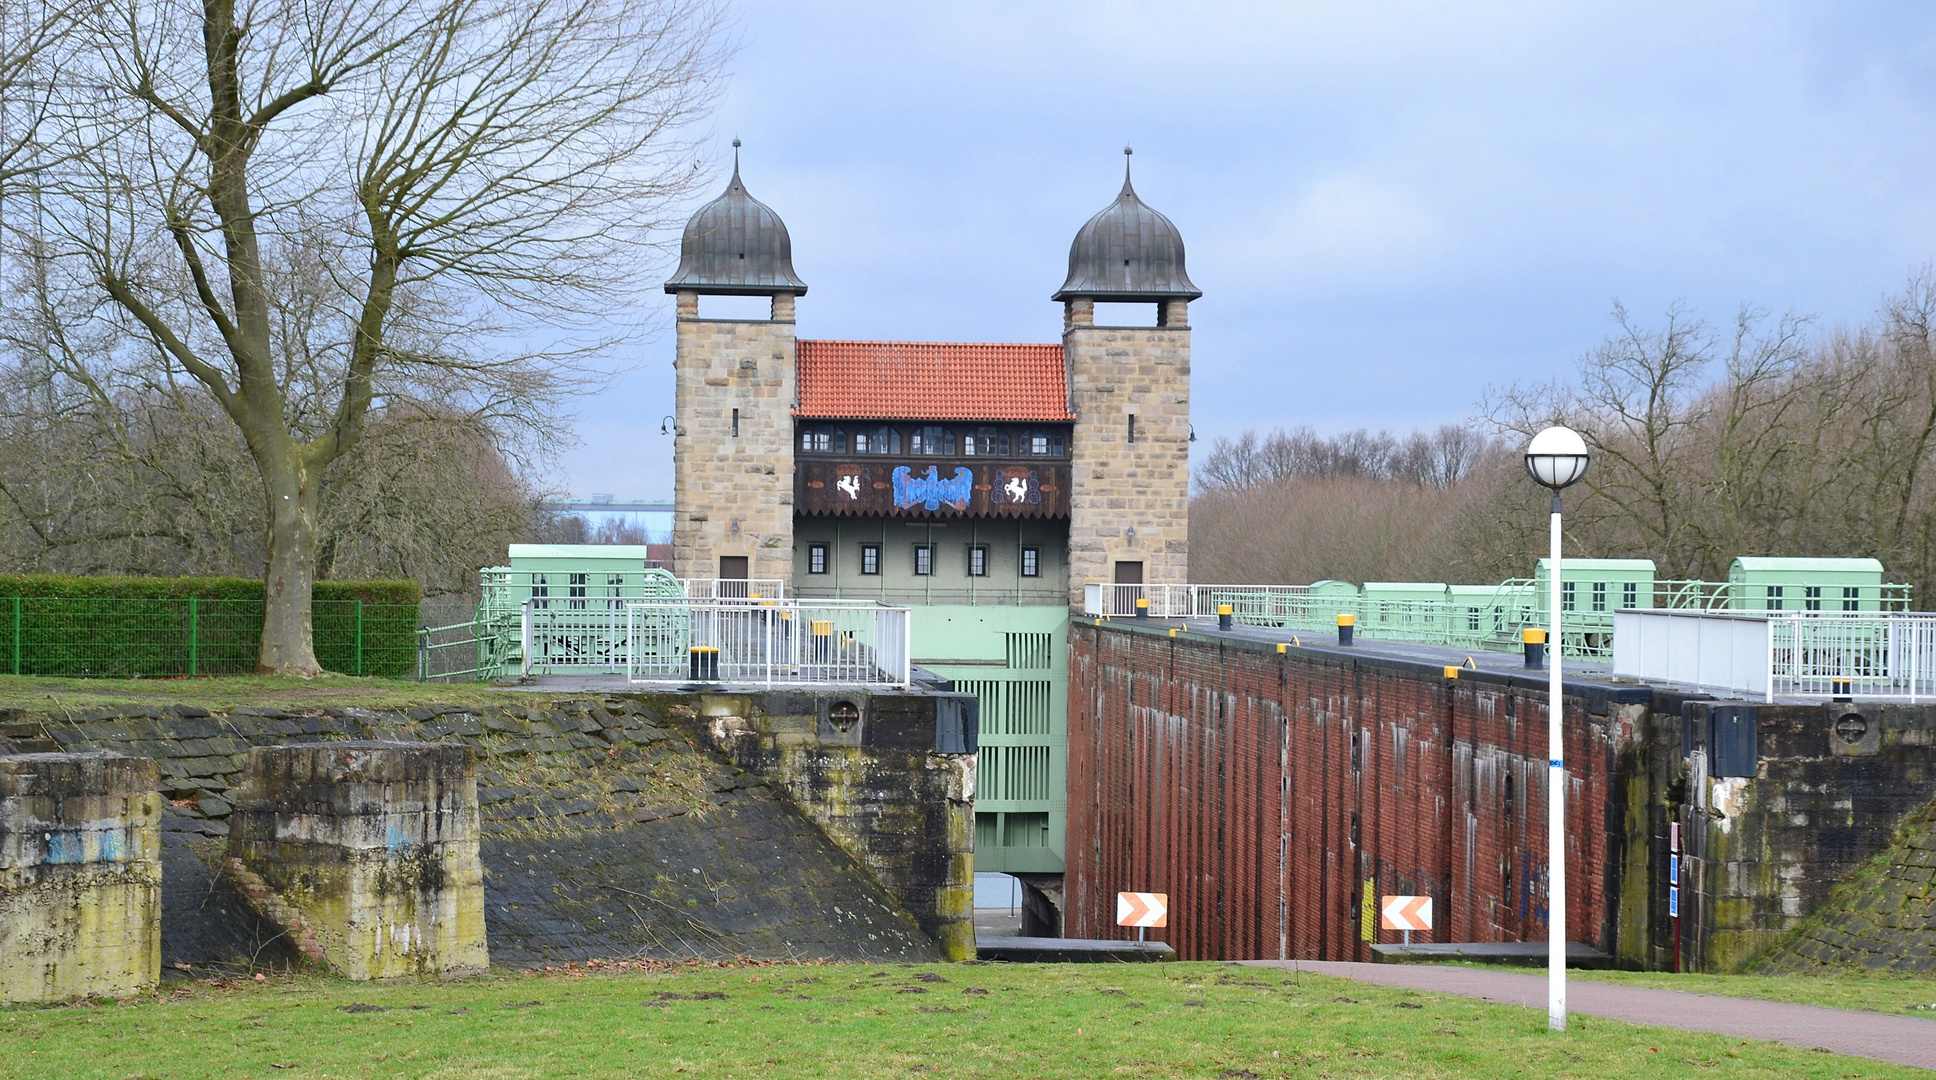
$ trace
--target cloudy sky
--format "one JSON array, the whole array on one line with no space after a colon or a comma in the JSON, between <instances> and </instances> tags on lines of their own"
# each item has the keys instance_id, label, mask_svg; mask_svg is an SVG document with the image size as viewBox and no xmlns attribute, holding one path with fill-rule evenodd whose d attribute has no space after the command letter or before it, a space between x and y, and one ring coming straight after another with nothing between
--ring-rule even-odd
<instances>
[{"instance_id":1,"label":"cloudy sky","mask_svg":"<svg viewBox=\"0 0 1936 1080\"><path fill-rule=\"evenodd\" d=\"M1607 333L1615 299L1645 318L1682 299L1711 321L1728 322L1743 303L1816 315L1825 327L1859 321L1936 251L1936 8L1905 3L1499 4L1379 3L740 3L731 10L741 44L722 108L710 125L713 163L729 170L732 136L744 139L743 180L789 224L797 269L812 289L798 307L801 337L1052 342L1061 329L1056 290L1076 228L1115 196L1126 144L1133 144L1137 191L1180 226L1201 300L1194 305L1194 421L1204 440L1254 427L1407 428L1467 418L1485 386L1558 374ZM658 331L613 358L630 369L603 396L580 403L579 444L561 456L552 484L565 492L670 498L670 440L657 432L672 403L670 297L654 297Z\"/></svg>"}]
</instances>

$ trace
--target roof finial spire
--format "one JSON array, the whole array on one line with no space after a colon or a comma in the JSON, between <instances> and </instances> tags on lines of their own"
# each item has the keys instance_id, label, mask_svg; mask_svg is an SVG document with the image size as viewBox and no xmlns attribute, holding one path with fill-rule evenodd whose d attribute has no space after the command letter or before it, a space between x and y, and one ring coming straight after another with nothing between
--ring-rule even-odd
<instances>
[{"instance_id":1,"label":"roof finial spire","mask_svg":"<svg viewBox=\"0 0 1936 1080\"><path fill-rule=\"evenodd\" d=\"M734 176L737 180L739 172L739 150L741 146L741 140L735 135L731 144L734 149Z\"/></svg>"},{"instance_id":2,"label":"roof finial spire","mask_svg":"<svg viewBox=\"0 0 1936 1080\"><path fill-rule=\"evenodd\" d=\"M1133 148L1128 145L1124 145L1123 152L1125 156L1125 182L1124 189L1126 192L1132 190L1131 186L1130 167L1130 157L1133 153Z\"/></svg>"}]
</instances>

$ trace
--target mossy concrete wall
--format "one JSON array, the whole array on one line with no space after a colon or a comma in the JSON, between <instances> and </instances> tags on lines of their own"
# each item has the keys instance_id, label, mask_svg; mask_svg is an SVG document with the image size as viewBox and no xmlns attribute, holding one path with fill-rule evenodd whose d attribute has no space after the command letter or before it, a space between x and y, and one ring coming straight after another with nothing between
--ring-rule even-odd
<instances>
[{"instance_id":1,"label":"mossy concrete wall","mask_svg":"<svg viewBox=\"0 0 1936 1080\"><path fill-rule=\"evenodd\" d=\"M972 740L958 752L943 752L937 744L937 704L969 698L968 694L872 694L792 691L751 694L700 694L690 702L668 702L667 712L692 722L705 743L781 790L838 845L875 876L951 960L975 957L973 914L975 754Z\"/></svg>"},{"instance_id":2,"label":"mossy concrete wall","mask_svg":"<svg viewBox=\"0 0 1936 1080\"><path fill-rule=\"evenodd\" d=\"M0 1002L45 1002L95 996L126 997L155 987L160 974L160 804L153 761L101 753L36 753L0 758Z\"/></svg>"},{"instance_id":3,"label":"mossy concrete wall","mask_svg":"<svg viewBox=\"0 0 1936 1080\"><path fill-rule=\"evenodd\" d=\"M1871 860L1888 849L1912 814L1936 796L1936 709L1922 705L1833 704L1753 705L1757 744L1752 776L1715 776L1716 748L1707 745L1708 715L1717 706L1741 707L1743 703L1693 702L1685 706L1691 753L1664 753L1663 796L1681 821L1685 852L1682 933L1683 968L1729 973L1744 970L1818 913L1827 916L1831 892L1855 879ZM1866 909L1870 897L1846 897L1844 914ZM1663 909L1657 927L1672 931Z\"/></svg>"},{"instance_id":4,"label":"mossy concrete wall","mask_svg":"<svg viewBox=\"0 0 1936 1080\"><path fill-rule=\"evenodd\" d=\"M308 954L353 980L470 975L488 969L475 762L469 746L357 741L255 748L249 752L228 835L228 867L246 896Z\"/></svg>"},{"instance_id":5,"label":"mossy concrete wall","mask_svg":"<svg viewBox=\"0 0 1936 1080\"><path fill-rule=\"evenodd\" d=\"M108 749L153 761L161 790L162 960L164 976L301 962L302 956L233 884L223 864L246 757L253 747L368 739L467 747L476 754L486 925L491 962L514 968L623 957L820 959L879 962L926 962L942 958L938 946L867 868L833 842L784 792L704 747L688 725L667 720L668 705L633 696L555 697L533 694L522 704L421 706L404 710L240 706L215 712L191 705L134 705L0 714L0 752Z\"/></svg>"},{"instance_id":6,"label":"mossy concrete wall","mask_svg":"<svg viewBox=\"0 0 1936 1080\"><path fill-rule=\"evenodd\" d=\"M1861 968L1928 974L1936 971L1936 797L1907 819L1891 846L1845 880L1824 905L1753 965L1757 973L1814 973L1836 969Z\"/></svg>"}]
</instances>

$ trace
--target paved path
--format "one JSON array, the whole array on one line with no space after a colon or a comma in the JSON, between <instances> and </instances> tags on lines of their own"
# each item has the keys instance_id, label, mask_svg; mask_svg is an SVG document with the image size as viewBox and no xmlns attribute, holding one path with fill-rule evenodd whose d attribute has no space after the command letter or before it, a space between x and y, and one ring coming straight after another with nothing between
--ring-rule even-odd
<instances>
[{"instance_id":1,"label":"paved path","mask_svg":"<svg viewBox=\"0 0 1936 1080\"><path fill-rule=\"evenodd\" d=\"M1567 986L1568 1011L1635 1023L1717 1033L1745 1039L1764 1040L1936 1070L1936 1020L1631 986L1569 978ZM1305 961L1295 963L1298 970L1392 986L1459 995L1544 1010L1547 1003L1546 976L1438 966ZM1254 965L1291 970L1292 961L1251 961Z\"/></svg>"}]
</instances>

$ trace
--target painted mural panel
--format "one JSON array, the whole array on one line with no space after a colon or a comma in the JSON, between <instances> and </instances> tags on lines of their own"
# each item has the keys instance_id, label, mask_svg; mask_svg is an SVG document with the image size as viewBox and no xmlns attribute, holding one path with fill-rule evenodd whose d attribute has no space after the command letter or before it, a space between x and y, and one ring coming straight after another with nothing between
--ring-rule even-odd
<instances>
[{"instance_id":1,"label":"painted mural panel","mask_svg":"<svg viewBox=\"0 0 1936 1080\"><path fill-rule=\"evenodd\" d=\"M795 505L798 513L866 516L889 515L928 517L969 516L1018 517L1067 517L1069 472L1067 463L1027 462L962 464L958 458L941 462L866 459L861 461L797 461Z\"/></svg>"}]
</instances>

